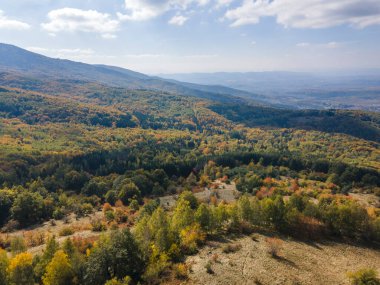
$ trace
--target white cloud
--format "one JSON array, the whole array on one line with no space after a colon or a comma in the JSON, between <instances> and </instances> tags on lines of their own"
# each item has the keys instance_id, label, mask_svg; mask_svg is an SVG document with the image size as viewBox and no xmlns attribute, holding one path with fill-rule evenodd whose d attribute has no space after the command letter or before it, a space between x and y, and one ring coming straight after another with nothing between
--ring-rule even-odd
<instances>
[{"instance_id":1,"label":"white cloud","mask_svg":"<svg viewBox=\"0 0 380 285\"><path fill-rule=\"evenodd\" d=\"M249 24L255 24L259 22L261 17L270 16L276 17L277 22L285 27L300 28L324 28L346 24L359 28L363 28L371 25L380 24L380 0L331 0L327 1L321 0L262 0L245 0L242 5L236 8L228 10L225 15L225 18L232 21L231 26L239 26Z\"/></svg>"},{"instance_id":2,"label":"white cloud","mask_svg":"<svg viewBox=\"0 0 380 285\"><path fill-rule=\"evenodd\" d=\"M216 0L216 7L219 8L224 6L228 6L235 0Z\"/></svg>"},{"instance_id":3,"label":"white cloud","mask_svg":"<svg viewBox=\"0 0 380 285\"><path fill-rule=\"evenodd\" d=\"M181 15L177 15L173 17L169 20L169 22L168 23L172 25L182 26L188 19L189 18Z\"/></svg>"},{"instance_id":4,"label":"white cloud","mask_svg":"<svg viewBox=\"0 0 380 285\"><path fill-rule=\"evenodd\" d=\"M156 17L164 13L172 10L176 11L185 10L192 5L199 6L204 6L208 4L211 0L125 0L125 9L127 10L127 14L118 13L119 20L132 20L139 21L148 20Z\"/></svg>"},{"instance_id":5,"label":"white cloud","mask_svg":"<svg viewBox=\"0 0 380 285\"><path fill-rule=\"evenodd\" d=\"M26 30L30 29L30 25L24 22L16 20L9 19L4 13L1 9L0 12L0 29L15 30Z\"/></svg>"},{"instance_id":6,"label":"white cloud","mask_svg":"<svg viewBox=\"0 0 380 285\"><path fill-rule=\"evenodd\" d=\"M299 47L309 47L310 45L310 43L306 42L299 42L301 43L297 43L296 46Z\"/></svg>"},{"instance_id":7,"label":"white cloud","mask_svg":"<svg viewBox=\"0 0 380 285\"><path fill-rule=\"evenodd\" d=\"M109 14L101 13L95 10L83 10L72 8L63 8L56 10L50 11L48 14L49 22L41 24L42 28L51 33L66 32L84 32L97 33L101 35L102 37L107 39L116 37L115 33L119 28L119 21L111 18Z\"/></svg>"},{"instance_id":8,"label":"white cloud","mask_svg":"<svg viewBox=\"0 0 380 285\"><path fill-rule=\"evenodd\" d=\"M344 43L339 43L334 41L330 41L332 42L324 43L314 44L306 42L301 42L296 44L297 47L304 48L322 48L333 49L338 48L344 45L342 44Z\"/></svg>"}]
</instances>

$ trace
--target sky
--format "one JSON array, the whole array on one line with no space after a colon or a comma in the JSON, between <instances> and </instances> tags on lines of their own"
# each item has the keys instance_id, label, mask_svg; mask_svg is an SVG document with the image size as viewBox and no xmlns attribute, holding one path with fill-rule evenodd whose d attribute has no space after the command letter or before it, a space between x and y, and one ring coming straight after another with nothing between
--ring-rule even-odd
<instances>
[{"instance_id":1,"label":"sky","mask_svg":"<svg viewBox=\"0 0 380 285\"><path fill-rule=\"evenodd\" d=\"M28 50L56 58L62 58L89 63L114 65L150 74L204 72L235 72L280 70L299 71L321 71L374 69L380 68L380 0L0 0L0 42L17 45Z\"/></svg>"}]
</instances>

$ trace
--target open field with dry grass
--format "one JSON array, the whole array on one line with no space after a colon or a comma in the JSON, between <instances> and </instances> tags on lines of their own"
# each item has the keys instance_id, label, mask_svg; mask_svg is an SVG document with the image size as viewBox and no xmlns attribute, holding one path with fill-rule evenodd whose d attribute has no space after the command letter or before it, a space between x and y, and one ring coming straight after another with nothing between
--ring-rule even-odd
<instances>
[{"instance_id":1,"label":"open field with dry grass","mask_svg":"<svg viewBox=\"0 0 380 285\"><path fill-rule=\"evenodd\" d=\"M195 255L187 258L186 263L191 267L189 278L184 284L190 285L194 284L225 285L237 284L241 285L260 284L265 285L286 284L293 285L297 284L308 285L339 285L350 284L346 272L355 271L362 268L372 268L380 272L380 249L367 248L356 245L351 245L332 242L314 243L308 243L284 238L278 257L272 257L268 252L268 245L266 241L266 236L259 234L254 234L254 238L250 237L241 237L234 239L228 239L224 241L211 241ZM228 244L235 245L236 252L225 253ZM207 263L213 273L207 273Z\"/></svg>"}]
</instances>

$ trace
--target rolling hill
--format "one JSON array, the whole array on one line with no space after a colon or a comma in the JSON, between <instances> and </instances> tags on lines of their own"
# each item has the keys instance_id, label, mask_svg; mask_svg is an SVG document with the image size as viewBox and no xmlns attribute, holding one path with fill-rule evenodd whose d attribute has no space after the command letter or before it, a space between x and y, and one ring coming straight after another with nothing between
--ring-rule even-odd
<instances>
[{"instance_id":1,"label":"rolling hill","mask_svg":"<svg viewBox=\"0 0 380 285\"><path fill-rule=\"evenodd\" d=\"M259 99L254 95L247 92L221 86L210 88L202 85L192 84L191 85L149 76L129 70L121 68L102 65L93 65L59 59L54 59L41 55L7 44L0 44L0 85L5 85L13 87L17 87L29 90L45 92L53 91L45 86L55 84L55 91L58 90L66 89L67 84L85 84L94 83L111 87L131 89L142 89L157 90L225 102L241 102L243 101L239 98L243 96L252 100Z\"/></svg>"}]
</instances>

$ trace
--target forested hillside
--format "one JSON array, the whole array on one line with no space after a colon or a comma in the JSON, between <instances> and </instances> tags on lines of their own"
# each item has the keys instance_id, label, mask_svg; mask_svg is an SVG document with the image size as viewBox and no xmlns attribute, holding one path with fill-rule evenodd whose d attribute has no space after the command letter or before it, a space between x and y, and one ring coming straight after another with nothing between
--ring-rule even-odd
<instances>
[{"instance_id":1,"label":"forested hillside","mask_svg":"<svg viewBox=\"0 0 380 285\"><path fill-rule=\"evenodd\" d=\"M348 241L378 247L380 240L380 204L359 201L354 194L379 200L380 190L380 118L377 112L330 110L325 111L280 109L240 97L234 90L184 85L174 82L166 82L121 69L64 62L22 52L17 49L10 60L0 61L0 69L7 71L0 74L0 224L4 233L0 236L0 244L12 257L0 249L0 284L21 284L17 271L27 267L24 277L29 283L58 284L159 284L163 282L186 279L190 270L185 261L187 255L196 253L208 240L235 235L249 235L256 231L271 235L285 235L296 239ZM47 222L53 228L61 222L64 226L50 235L37 229L46 226ZM222 198L220 185L235 188L228 201ZM87 217L90 224L75 227L68 221L74 216L78 222ZM159 201L164 196L175 200L173 208ZM209 199L197 199L197 193L209 193ZM55 239L57 235L68 238L61 243ZM45 244L47 248L42 252L37 248ZM205 270L211 274L212 268L210 263ZM124 82L125 76L134 80ZM27 249L36 253L33 258ZM227 248L226 252L240 249Z\"/></svg>"}]
</instances>

